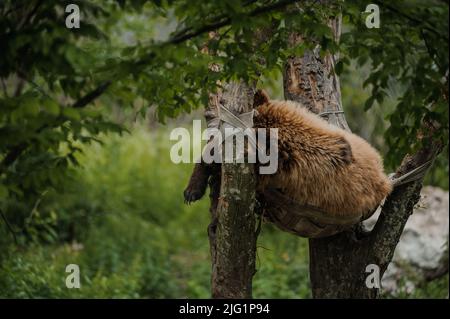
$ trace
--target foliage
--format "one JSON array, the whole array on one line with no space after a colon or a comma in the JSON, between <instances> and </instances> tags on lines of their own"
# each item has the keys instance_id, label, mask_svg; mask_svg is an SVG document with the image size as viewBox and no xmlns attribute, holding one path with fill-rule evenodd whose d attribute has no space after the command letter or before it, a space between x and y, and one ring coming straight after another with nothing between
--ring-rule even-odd
<instances>
[{"instance_id":1,"label":"foliage","mask_svg":"<svg viewBox=\"0 0 450 319\"><path fill-rule=\"evenodd\" d=\"M294 1L268 1L263 4L250 1L241 6L241 1L212 2L196 1L159 2L135 1L72 1L80 7L82 20L80 29L67 29L64 22L66 2L56 1L27 0L15 1L8 0L1 3L0 38L2 57L0 64L0 79L4 88L0 98L0 137L0 205L1 213L23 228L34 207L48 190L60 188L70 172L69 165L77 165L76 153L81 150L76 143L90 143L101 132L113 131L121 132L123 128L106 119L100 105L87 105L99 97L107 104L132 105L145 114L148 105L158 105L158 119L163 122L166 116L173 117L205 103L208 94L216 85L216 80L235 78L255 79L262 66L259 62L262 56L269 67L281 62L285 56L283 49L287 30L281 23L284 18L279 11ZM252 48L253 29L273 25L278 31L256 52ZM214 56L202 53L200 49L208 39L207 32L216 21L222 21L218 39L208 44L218 54ZM152 27L162 28L171 21L177 21L177 26L169 39L161 42L161 34L150 32L154 37L149 39L144 31ZM210 73L207 66L212 62L220 64L224 72ZM153 22L148 26L143 23L149 16Z\"/></svg>"},{"instance_id":2,"label":"foliage","mask_svg":"<svg viewBox=\"0 0 450 319\"><path fill-rule=\"evenodd\" d=\"M281 67L290 54L299 54L320 43L323 51L335 52L338 48L326 23L327 18L342 8L349 31L344 33L339 48L342 54L338 70L353 58L361 65L370 60L371 71L364 85L372 85L372 92L366 104L367 108L376 100L381 104L392 81L402 84L403 93L395 110L388 115L391 124L385 135L389 147L397 151L387 153L389 161L397 160L414 145L423 118L437 121L441 127L437 134L446 138L448 109L443 95L447 96L444 75L448 67L448 44L441 39L448 38L447 22L448 5L436 3L431 9L411 0L401 7L381 2L383 27L379 29L366 29L361 11L364 5L357 1L328 7L315 3L305 3L300 11L294 1L156 1L75 1L82 13L81 29L65 28L65 1L9 1L0 4L1 50L4 54L0 63L0 76L4 89L1 99L0 186L1 209L18 217L27 214L47 190L60 187L61 181L67 177L69 164L77 164L75 153L80 152L74 142L90 143L100 131L121 131L121 127L106 120L99 106L85 106L100 96L106 104L129 105L144 114L148 105L156 105L159 120L180 115L206 103L209 93L216 88L217 81L241 78L247 81L255 80L261 75L269 75ZM289 47L289 34L293 32L301 32L306 40L294 47ZM220 66L222 72L212 72L207 68L212 62ZM205 43L212 54L204 54ZM255 29L260 33L259 40L255 40ZM151 32L152 28L166 32ZM210 31L216 32L212 38Z\"/></svg>"},{"instance_id":3,"label":"foliage","mask_svg":"<svg viewBox=\"0 0 450 319\"><path fill-rule=\"evenodd\" d=\"M386 116L390 124L384 135L390 149L395 150L387 154L388 161L397 165L406 153L422 145L417 138L423 122L428 122L440 128L434 133L433 138L440 139L446 143L448 136L448 3L441 1L424 2L402 0L394 3L386 1L373 1L380 7L381 27L368 29L365 24L365 17L360 13L367 3L363 1L355 1L343 6L345 23L349 26L349 31L344 33L341 38L342 44L340 48L342 53L341 65L348 64L354 59L360 67L370 63L370 71L363 85L371 87L371 94L365 104L365 109L369 109L376 100L380 105L395 90L400 92L395 109ZM429 143L429 139L424 139L421 143Z\"/></svg>"},{"instance_id":4,"label":"foliage","mask_svg":"<svg viewBox=\"0 0 450 319\"><path fill-rule=\"evenodd\" d=\"M362 107L369 97L370 98L371 91L369 87L362 88L364 81L370 73L370 69L368 65L361 67L354 63L345 68L341 74L340 79L343 104L347 120L352 132L362 137L377 149L385 160L385 170L389 173L394 172L398 166L398 161L386 160L390 156L395 155L397 159L401 158L401 153L393 152L388 140L386 140L385 133L390 127L390 122L386 120L386 114L391 114L395 112L398 101L402 94L399 85L392 85L390 93L380 104L376 100L372 108L366 110ZM424 184L438 186L444 189L448 190L449 185L448 172L448 145L437 158L427 174L425 178Z\"/></svg>"},{"instance_id":5,"label":"foliage","mask_svg":"<svg viewBox=\"0 0 450 319\"><path fill-rule=\"evenodd\" d=\"M70 172L70 165L77 165L76 154L79 150L77 143L90 143L98 133L110 131L121 132L122 128L106 120L99 108L81 108L83 95L97 83L99 75L92 72L91 66L98 63L98 57L82 48L81 44L87 41L94 41L106 38L95 24L86 23L78 32L69 32L64 23L64 7L61 1L2 1L0 8L1 15L0 24L0 48L2 55L0 62L0 80L3 86L3 92L0 98L0 209L24 227L27 217L48 189L59 189ZM82 14L96 18L105 15L104 8L84 1L81 6Z\"/></svg>"},{"instance_id":6,"label":"foliage","mask_svg":"<svg viewBox=\"0 0 450 319\"><path fill-rule=\"evenodd\" d=\"M36 298L113 297L193 298L198 297L207 298L209 294L210 271L208 243L206 239L206 229L209 222L207 198L191 207L182 204L180 191L190 173L191 165L175 165L159 156L169 154L168 129L151 133L137 126L132 134L119 138L112 135L103 138L105 145L94 144L86 148L83 156L79 159L84 168L77 168L73 180L65 183L68 194L53 193L45 197L38 209L41 219L55 214L55 222L49 225L55 235L50 241L35 239L32 244L4 245L0 257L0 297ZM306 240L292 240L293 236L264 225L260 239L255 287L255 295L260 297L301 298L309 296L307 275ZM81 275L81 289L67 289L65 285L65 266L72 263L79 264ZM4 228L0 232L2 238L10 236Z\"/></svg>"},{"instance_id":7,"label":"foliage","mask_svg":"<svg viewBox=\"0 0 450 319\"><path fill-rule=\"evenodd\" d=\"M37 209L41 219L53 214L55 218L50 227L55 235L49 240L36 239L30 244L3 244L0 256L0 297L15 298L112 298L209 298L210 273L209 252L206 230L209 220L207 198L190 206L182 205L180 190L191 172L191 165L184 164L176 165L165 161L159 172L151 168L162 165L160 155L169 154L168 129L160 129L150 132L139 126L131 130L132 134L121 137L110 135L103 137L104 145L94 144L85 148L84 155L79 159L83 166L76 169L73 180L66 183L67 194L48 194ZM270 225L264 224L258 241L257 260L257 271L254 281L254 296L260 298L311 298L308 271L308 251L307 240L282 232ZM81 289L67 289L65 285L65 266L72 263L79 264L81 276ZM414 292L415 296L444 298L448 292L447 285L433 282ZM0 238L8 238L8 231L4 227L0 229ZM399 297L411 297L405 294Z\"/></svg>"},{"instance_id":8,"label":"foliage","mask_svg":"<svg viewBox=\"0 0 450 319\"><path fill-rule=\"evenodd\" d=\"M203 234L205 224L199 225L192 208L182 206L181 193L188 172L169 167L170 161L153 153L168 155L158 137L151 135L152 145L138 132L126 142L109 134L126 132L130 120L154 110L160 122L189 113L206 103L209 93L217 89L219 82L240 78L250 82L259 79L259 86L274 86L274 75L279 74L287 57L301 54L320 43L322 52L339 52L341 57L335 71L341 73L344 99L350 95L349 83L354 83L349 66L354 65L365 74L364 92L357 82L355 99L345 111L361 117L364 103L377 117L386 116L390 125L377 121L368 135L384 152L392 169L405 154L419 146L416 138L423 120L431 120L440 125L435 136L448 140L448 4L434 0L430 6L414 0L396 2L380 1L382 28L368 30L364 24L365 1L336 1L334 6L325 7L316 2L301 2L301 9L295 0L238 0L216 1L191 0L165 1L126 0L67 1L51 0L2 0L0 4L0 172L1 262L0 287L5 287L4 296L76 296L76 291L58 290L62 283L58 273L70 258L88 269L83 296L206 296L208 289L207 249ZM293 282L305 280L304 245L290 247L283 264L277 263L279 249L273 260L263 251L267 265L260 273L277 281L256 278L255 295L287 297L306 296L307 284L294 286ZM345 28L340 43L336 44L325 20L339 11L343 12ZM428 180L448 187L448 157L441 156ZM81 11L81 29L68 29L65 25L67 3L76 3ZM304 34L305 41L291 48L289 35L293 32ZM267 247L282 236L268 232ZM74 250L72 242L82 242L85 248L79 251ZM8 273L24 271L30 276L22 278ZM212 62L220 67L221 72L210 72ZM191 274L180 264L192 262ZM191 256L189 251L202 250L198 256ZM108 143L106 149L101 148L102 138ZM203 201L197 208L208 211ZM13 232L18 245L11 245ZM197 227L185 229L186 222ZM97 260L98 270L91 260ZM155 277L146 277L150 271Z\"/></svg>"}]
</instances>

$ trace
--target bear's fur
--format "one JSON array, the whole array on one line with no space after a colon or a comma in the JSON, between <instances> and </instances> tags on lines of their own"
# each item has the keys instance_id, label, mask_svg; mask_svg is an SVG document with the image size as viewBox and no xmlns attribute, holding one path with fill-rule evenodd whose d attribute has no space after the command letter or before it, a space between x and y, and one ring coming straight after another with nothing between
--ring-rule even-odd
<instances>
[{"instance_id":1,"label":"bear's fur","mask_svg":"<svg viewBox=\"0 0 450 319\"><path fill-rule=\"evenodd\" d=\"M392 190L392 184L384 172L382 160L377 151L361 138L351 133L330 124L297 103L289 101L277 101L262 99L262 103L257 108L258 113L254 119L254 128L278 128L278 142L279 158L278 172L272 175L260 175L258 190L263 192L266 187L279 189L286 195L301 204L312 206L335 216L352 216L359 215L364 216L373 211Z\"/></svg>"},{"instance_id":2,"label":"bear's fur","mask_svg":"<svg viewBox=\"0 0 450 319\"><path fill-rule=\"evenodd\" d=\"M382 160L377 151L361 138L349 132L331 125L299 104L291 101L278 101L270 100L265 93L259 91L255 96L255 105L257 112L254 121L254 128L278 128L278 148L279 152L277 173L270 175L259 175L258 186L258 192L263 195L266 188L278 189L286 195L301 204L315 207L333 216L342 217L358 215L368 217L392 190L392 184L384 172ZM210 166L204 163L197 164L188 186L184 193L186 202L194 201L200 198L205 192Z\"/></svg>"}]
</instances>

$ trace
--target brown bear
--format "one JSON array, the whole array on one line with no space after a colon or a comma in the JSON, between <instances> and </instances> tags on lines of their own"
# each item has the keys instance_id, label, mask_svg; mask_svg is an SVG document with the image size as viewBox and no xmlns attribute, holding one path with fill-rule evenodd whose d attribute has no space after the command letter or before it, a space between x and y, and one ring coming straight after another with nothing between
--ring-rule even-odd
<instances>
[{"instance_id":1,"label":"brown bear","mask_svg":"<svg viewBox=\"0 0 450 319\"><path fill-rule=\"evenodd\" d=\"M287 196L299 203L318 208L334 216L363 216L375 210L381 202L392 190L392 183L384 172L382 160L378 152L364 140L356 135L332 125L299 104L291 101L272 101L260 93L257 114L254 119L254 127L259 128L278 128L279 165L276 175L259 175L259 188L262 192L268 187L279 189Z\"/></svg>"},{"instance_id":2,"label":"brown bear","mask_svg":"<svg viewBox=\"0 0 450 319\"><path fill-rule=\"evenodd\" d=\"M384 172L382 160L378 152L363 139L351 133L330 124L298 103L290 101L280 101L270 100L264 92L258 92L255 99L256 114L254 118L254 128L278 128L278 169L276 173L271 175L258 175L258 192L264 196L265 189L277 189L289 198L302 205L316 208L336 218L343 218L355 216L369 217L387 195L392 191L393 183ZM192 202L203 196L207 185L208 178L217 163L212 166L201 163L196 165L190 182L184 194L186 202Z\"/></svg>"}]
</instances>

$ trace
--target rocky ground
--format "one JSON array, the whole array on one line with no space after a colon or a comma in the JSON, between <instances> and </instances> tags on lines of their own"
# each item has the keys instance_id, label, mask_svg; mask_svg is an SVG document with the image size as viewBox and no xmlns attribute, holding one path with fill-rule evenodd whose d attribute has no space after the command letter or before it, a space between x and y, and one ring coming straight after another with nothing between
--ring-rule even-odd
<instances>
[{"instance_id":1,"label":"rocky ground","mask_svg":"<svg viewBox=\"0 0 450 319\"><path fill-rule=\"evenodd\" d=\"M431 280L448 272L448 251L449 229L449 192L436 187L427 186L423 188L421 199L407 223L395 252L393 259L384 276L382 282L383 290L395 295L400 290L411 292L420 281ZM365 222L367 227L370 229L378 218L379 212Z\"/></svg>"}]
</instances>

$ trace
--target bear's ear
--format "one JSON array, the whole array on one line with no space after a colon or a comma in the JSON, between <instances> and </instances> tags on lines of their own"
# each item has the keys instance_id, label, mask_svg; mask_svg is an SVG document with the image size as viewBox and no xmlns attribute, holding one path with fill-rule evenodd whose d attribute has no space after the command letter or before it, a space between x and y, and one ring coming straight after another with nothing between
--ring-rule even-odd
<instances>
[{"instance_id":1,"label":"bear's ear","mask_svg":"<svg viewBox=\"0 0 450 319\"><path fill-rule=\"evenodd\" d=\"M268 103L270 99L267 93L263 90L257 90L257 91L254 96L254 102L253 107L256 108L261 105Z\"/></svg>"}]
</instances>

